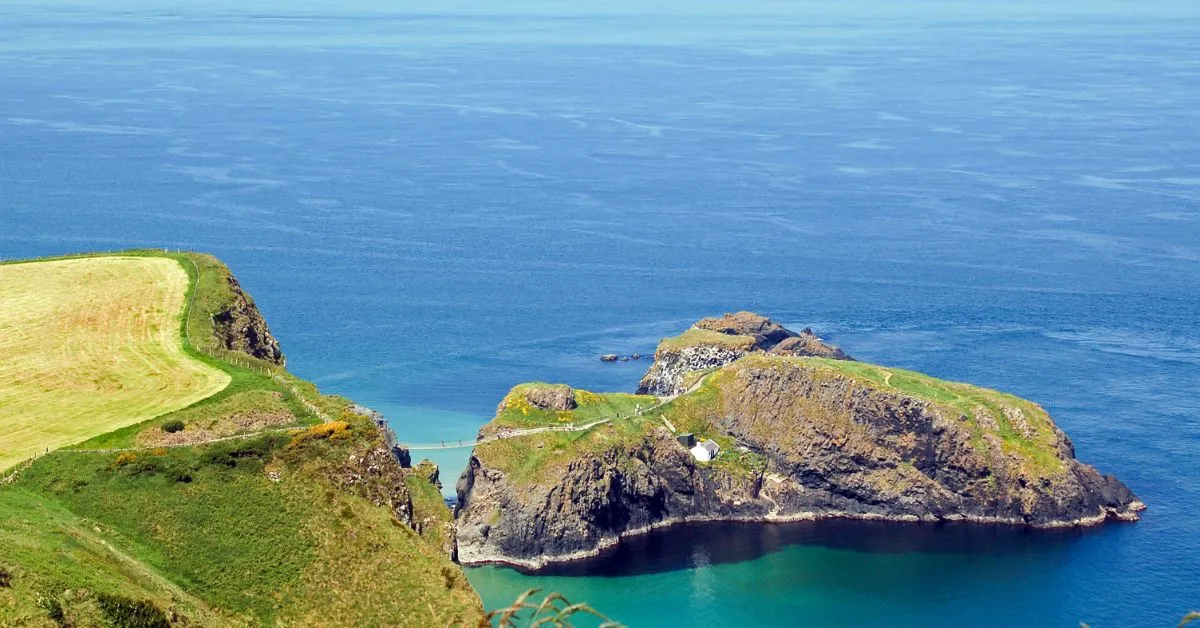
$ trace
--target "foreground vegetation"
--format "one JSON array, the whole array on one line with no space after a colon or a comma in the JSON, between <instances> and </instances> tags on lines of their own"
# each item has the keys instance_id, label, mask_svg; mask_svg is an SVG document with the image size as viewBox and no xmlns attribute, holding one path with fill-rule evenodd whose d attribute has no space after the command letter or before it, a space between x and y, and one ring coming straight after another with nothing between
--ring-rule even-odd
<instances>
[{"instance_id":1,"label":"foreground vegetation","mask_svg":"<svg viewBox=\"0 0 1200 628\"><path fill-rule=\"evenodd\" d=\"M209 256L144 251L71 260L94 265L112 259L130 259L182 269L189 307L158 322L159 339L191 363L222 376L222 384L191 404L167 404L155 417L150 410L111 423L83 414L77 422L95 437L18 467L0 492L0 626L327 625L469 625L484 616L480 601L446 551L448 513L437 490L419 473L400 469L387 452L383 435L368 418L350 412L348 400L324 395L271 362L231 348L217 336L215 317L234 298L227 268ZM111 373L112 359L90 361L88 377L121 381L138 373ZM148 319L136 317L125 321L127 336ZM15 420L6 406L0 406L3 421ZM23 291L38 292L40 284L30 282ZM103 295L97 293L95 308L105 307ZM168 385L159 394L168 398L175 390Z\"/></svg>"},{"instance_id":2,"label":"foreground vegetation","mask_svg":"<svg viewBox=\"0 0 1200 628\"><path fill-rule=\"evenodd\" d=\"M12 566L14 585L8 592L0 589L0 617L17 624L44 620L46 599L59 602L71 618L86 620L97 599L80 591L101 592L149 602L168 614L186 615L207 625L241 624L368 625L411 621L412 625L449 625L469 622L483 610L458 567L450 563L439 544L428 542L377 502L370 486L358 485L349 490L338 482L347 458L382 444L373 425L366 419L349 417L349 421L234 441L142 452L98 453L61 452L44 457L29 468L14 487L0 490L0 541L18 550L0 559Z\"/></svg>"}]
</instances>

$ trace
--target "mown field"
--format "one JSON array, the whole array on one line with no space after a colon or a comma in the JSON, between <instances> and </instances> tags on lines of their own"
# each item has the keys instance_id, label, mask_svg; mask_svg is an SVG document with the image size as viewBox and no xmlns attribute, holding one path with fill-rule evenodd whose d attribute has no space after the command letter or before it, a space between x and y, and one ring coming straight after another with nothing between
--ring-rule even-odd
<instances>
[{"instance_id":1,"label":"mown field","mask_svg":"<svg viewBox=\"0 0 1200 628\"><path fill-rule=\"evenodd\" d=\"M188 354L184 348L181 323L188 296L189 276L177 260L164 257L106 256L0 265L0 425L0 470L31 456L184 408L221 391L231 382L229 374Z\"/></svg>"}]
</instances>

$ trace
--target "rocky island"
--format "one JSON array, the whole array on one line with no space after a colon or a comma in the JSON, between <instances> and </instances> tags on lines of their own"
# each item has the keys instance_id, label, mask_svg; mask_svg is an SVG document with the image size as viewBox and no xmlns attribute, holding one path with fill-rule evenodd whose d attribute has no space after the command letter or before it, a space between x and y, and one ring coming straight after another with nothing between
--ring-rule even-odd
<instances>
[{"instance_id":1,"label":"rocky island","mask_svg":"<svg viewBox=\"0 0 1200 628\"><path fill-rule=\"evenodd\" d=\"M681 522L713 520L779 522L835 517L921 522L962 521L1010 524L1038 528L1091 525L1108 520L1136 520L1144 506L1120 481L1076 460L1072 444L1040 406L1008 394L907 371L855 361L808 330L795 333L759 315L744 312L700 321L679 336L663 340L636 394L598 394L561 385L526 384L515 387L500 404L495 418L485 427L459 484L456 517L458 557L463 564L496 562L532 569L594 555L628 536ZM688 450L695 439L711 442L717 457L705 462ZM492 439L519 431L522 437Z\"/></svg>"}]
</instances>

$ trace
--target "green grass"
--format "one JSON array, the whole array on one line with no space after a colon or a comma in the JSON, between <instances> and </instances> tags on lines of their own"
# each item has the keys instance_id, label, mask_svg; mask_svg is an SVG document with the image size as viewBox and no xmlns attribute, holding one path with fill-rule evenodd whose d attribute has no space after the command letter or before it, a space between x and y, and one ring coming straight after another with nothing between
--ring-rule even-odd
<instances>
[{"instance_id":1,"label":"green grass","mask_svg":"<svg viewBox=\"0 0 1200 628\"><path fill-rule=\"evenodd\" d=\"M369 422L361 419L341 441L305 439L301 446L289 446L292 436L281 434L193 447L126 453L57 452L36 461L13 487L0 489L0 513L21 512L33 504L42 521L22 523L21 517L0 515L0 538L24 538L26 552L14 558L3 557L33 575L22 585L50 596L90 583L94 589L163 603L175 589L198 609L220 608L227 617L210 623L323 624L335 617L338 624L384 625L399 615L436 626L472 619L482 610L460 571L440 553L440 544L428 543L358 491L338 488L334 476L349 453L379 437ZM86 534L92 528L105 531L100 547L112 547L136 573L155 574L156 590L93 560L71 560L56 568L63 536ZM437 493L407 481L424 516L448 518L446 508L434 511L427 494ZM67 522L57 528L44 522L51 515ZM40 538L26 535L29 527L47 530ZM0 624L13 617L0 605ZM266 471L279 472L282 481L273 482ZM430 537L440 541L441 528L433 528Z\"/></svg>"},{"instance_id":2,"label":"green grass","mask_svg":"<svg viewBox=\"0 0 1200 628\"><path fill-rule=\"evenodd\" d=\"M599 454L610 449L618 449L636 446L654 426L662 424L646 416L620 419L586 431L574 432L546 432L488 443L476 447L474 453L487 467L498 469L506 474L509 481L519 485L531 484L550 485L558 481L565 466L582 455L590 453Z\"/></svg>"},{"instance_id":3,"label":"green grass","mask_svg":"<svg viewBox=\"0 0 1200 628\"><path fill-rule=\"evenodd\" d=\"M666 419L681 433L691 432L699 439L713 438L721 447L722 454L707 466L740 477L750 477L765 470L766 459L757 453L737 451L737 442L717 428L721 410L721 383L735 368L793 365L851 379L865 385L935 403L951 414L966 416L974 434L971 444L986 454L988 445L984 435L990 433L998 437L1005 451L1019 456L1031 471L1045 476L1063 471L1064 464L1057 454L1057 435L1051 419L1040 406L1006 393L967 384L942 380L921 373L860 362L824 358L751 355L723 368L695 375L707 378L698 389L676 398L670 404L635 418L627 418L584 432L551 432L494 442L476 447L475 453L487 466L501 470L516 484L550 485L557 481L567 464L580 456L635 446ZM574 411L551 412L534 408L523 402L523 392L532 386L547 386L538 382L514 387L493 422L484 428L484 435L494 433L497 428L526 428L550 425L581 425L618 412L630 417L635 406L650 407L657 403L652 397L617 394L598 394L576 390L576 400L589 399ZM1033 434L1026 436L1010 420L1008 413L1020 413Z\"/></svg>"},{"instance_id":4,"label":"green grass","mask_svg":"<svg viewBox=\"0 0 1200 628\"><path fill-rule=\"evenodd\" d=\"M171 583L154 570L132 558L117 547L132 547L130 540L109 527L101 527L96 521L78 516L58 502L35 490L11 487L0 490L0 547L5 548L0 558L0 566L13 573L11 588L0 588L0 622L4 625L42 625L46 620L46 611L38 603L39 598L56 599L67 589L109 592L151 601L164 608L173 606L202 623L211 623L216 615L210 606ZM99 615L88 599L78 600L72 596L67 606L72 625L100 625Z\"/></svg>"},{"instance_id":5,"label":"green grass","mask_svg":"<svg viewBox=\"0 0 1200 628\"><path fill-rule=\"evenodd\" d=\"M519 485L551 485L557 482L566 466L581 456L602 454L611 450L631 452L637 448L653 430L665 426L663 418L669 419L679 432L692 432L699 438L714 438L722 448L723 454L711 465L714 469L741 476L750 476L765 469L765 458L757 454L737 451L735 440L720 433L713 425L719 405L717 387L707 383L692 393L678 397L667 405L635 417L634 409L639 406L644 410L659 404L658 398L617 393L598 393L576 390L576 398L581 406L574 412L554 412L532 409L520 403L524 391L533 386L547 386L535 383L515 386L499 414L484 430L484 435L494 433L498 427L528 428L550 425L583 425L621 412L621 418L586 431L572 432L546 432L487 443L476 447L475 453L487 467L504 471L509 481Z\"/></svg>"},{"instance_id":6,"label":"green grass","mask_svg":"<svg viewBox=\"0 0 1200 628\"><path fill-rule=\"evenodd\" d=\"M626 417L632 416L639 408L644 410L659 403L655 396L620 393L596 393L576 389L574 396L577 406L574 410L545 410L532 406L525 398L525 393L532 388L554 386L556 385L534 382L517 385L506 396L501 405L504 409L500 410L488 427L528 428L546 426L563 426L582 425L617 416Z\"/></svg>"},{"instance_id":7,"label":"green grass","mask_svg":"<svg viewBox=\"0 0 1200 628\"><path fill-rule=\"evenodd\" d=\"M663 339L659 345L659 350L675 350L698 345L714 345L730 349L750 350L756 341L752 336L726 334L706 329L688 329L680 335Z\"/></svg>"},{"instance_id":8,"label":"green grass","mask_svg":"<svg viewBox=\"0 0 1200 628\"><path fill-rule=\"evenodd\" d=\"M230 381L230 375L187 352L178 333L190 290L189 275L173 260L136 256L112 256L0 265L0 419L7 427L0 435L0 470L30 456L191 405L223 389Z\"/></svg>"},{"instance_id":9,"label":"green grass","mask_svg":"<svg viewBox=\"0 0 1200 628\"><path fill-rule=\"evenodd\" d=\"M526 400L525 393L531 389L556 385L534 382L515 386L503 400L496 416L483 430L485 437L503 428L523 429L550 426L571 426L586 425L603 419L614 418L611 422L586 431L574 432L547 432L476 446L475 452L486 464L505 471L512 481L520 483L541 483L554 480L557 469L583 450L598 451L619 442L632 442L644 435L648 420L635 414L639 408L643 411L657 404L659 400L652 396L617 393L597 393L575 389L574 396L577 406L574 410L555 411L536 408Z\"/></svg>"}]
</instances>

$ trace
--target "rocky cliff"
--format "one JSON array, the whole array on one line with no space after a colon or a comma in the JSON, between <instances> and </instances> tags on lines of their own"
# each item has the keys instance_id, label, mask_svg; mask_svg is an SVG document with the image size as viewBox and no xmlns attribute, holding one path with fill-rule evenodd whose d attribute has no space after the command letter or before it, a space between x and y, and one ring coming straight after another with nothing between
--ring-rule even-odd
<instances>
[{"instance_id":1,"label":"rocky cliff","mask_svg":"<svg viewBox=\"0 0 1200 628\"><path fill-rule=\"evenodd\" d=\"M214 330L221 344L225 350L237 351L279 366L285 365L285 359L278 341L271 333L266 321L251 298L243 289L235 277L231 273L227 278L229 294L228 298L221 308L213 314Z\"/></svg>"},{"instance_id":2,"label":"rocky cliff","mask_svg":"<svg viewBox=\"0 0 1200 628\"><path fill-rule=\"evenodd\" d=\"M618 419L588 431L568 434L548 432L478 446L459 484L458 553L462 563L501 562L532 568L594 554L627 535L687 520L782 521L834 517L919 521L976 521L1038 527L1089 525L1111 519L1135 520L1143 506L1120 481L1076 460L1071 442L1036 404L999 392L932 378L918 373L831 358L785 356L757 350L707 375L694 389L649 412ZM697 462L676 437L685 432L716 440L723 450L713 462Z\"/></svg>"},{"instance_id":3,"label":"rocky cliff","mask_svg":"<svg viewBox=\"0 0 1200 628\"><path fill-rule=\"evenodd\" d=\"M687 373L719 367L751 353L771 353L779 355L816 356L847 360L852 358L837 347L825 343L808 328L796 333L763 316L748 312L739 312L700 320L680 336L664 339L657 348L652 365L639 384L638 393L665 396L677 395L687 388L685 381Z\"/></svg>"}]
</instances>

